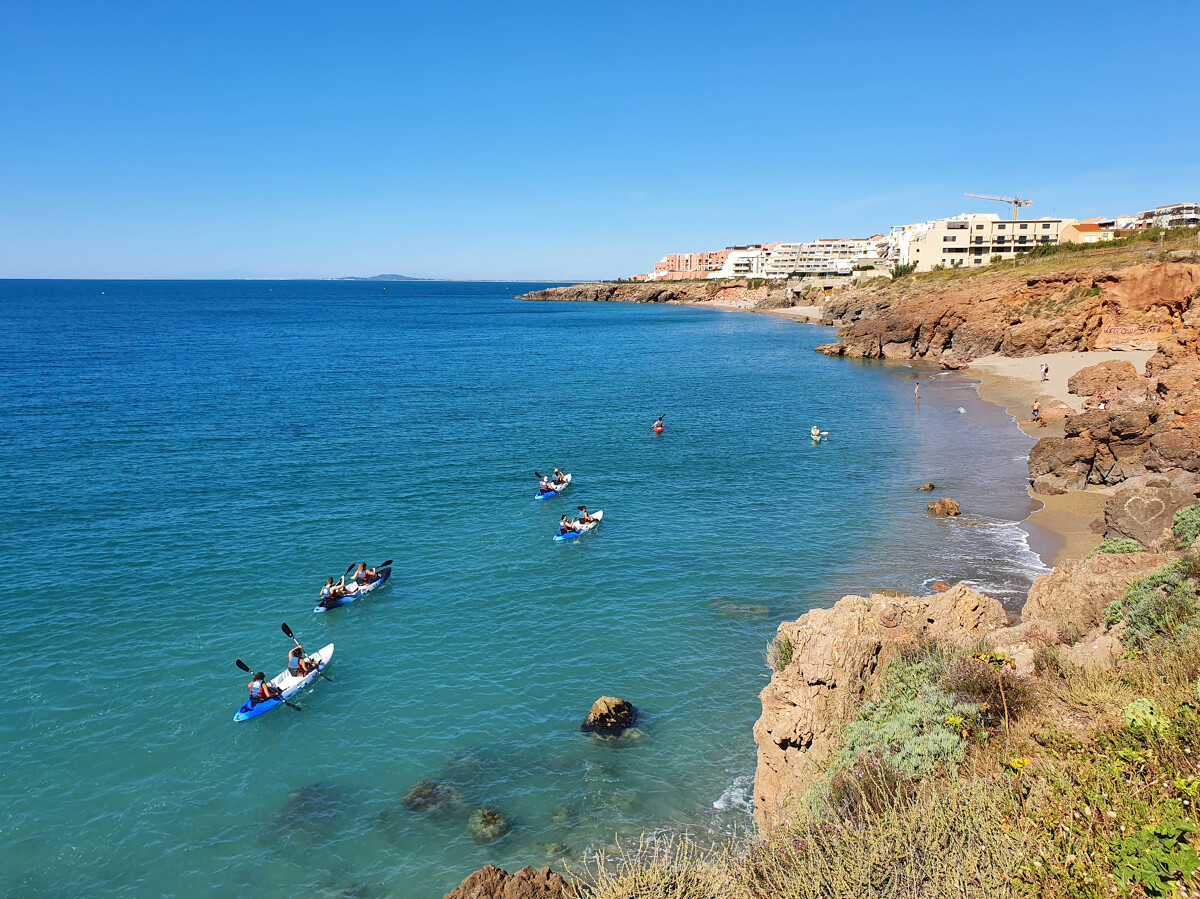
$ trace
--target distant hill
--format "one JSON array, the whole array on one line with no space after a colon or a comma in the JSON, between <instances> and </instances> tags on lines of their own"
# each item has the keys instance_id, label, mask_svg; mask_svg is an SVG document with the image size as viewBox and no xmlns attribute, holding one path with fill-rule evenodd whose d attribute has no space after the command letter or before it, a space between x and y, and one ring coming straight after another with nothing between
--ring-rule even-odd
<instances>
[{"instance_id":1,"label":"distant hill","mask_svg":"<svg viewBox=\"0 0 1200 899\"><path fill-rule=\"evenodd\" d=\"M332 280L365 281L395 281L426 280L397 274L380 274L375 276L365 277L356 276L336 278Z\"/></svg>"}]
</instances>

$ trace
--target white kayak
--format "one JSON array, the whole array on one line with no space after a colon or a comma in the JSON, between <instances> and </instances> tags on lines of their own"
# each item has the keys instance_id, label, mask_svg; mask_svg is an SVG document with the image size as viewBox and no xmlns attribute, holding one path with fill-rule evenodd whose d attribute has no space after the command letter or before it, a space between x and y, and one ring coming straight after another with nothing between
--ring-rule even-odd
<instances>
[{"instance_id":1,"label":"white kayak","mask_svg":"<svg viewBox=\"0 0 1200 899\"><path fill-rule=\"evenodd\" d=\"M549 484L550 490L543 493L540 487L536 496L537 499L547 499L557 495L569 486L572 478L571 474L565 474L562 484L556 484L552 482Z\"/></svg>"},{"instance_id":2,"label":"white kayak","mask_svg":"<svg viewBox=\"0 0 1200 899\"><path fill-rule=\"evenodd\" d=\"M330 643L317 652L311 654L306 658L318 664L317 669L302 677L293 676L286 668L278 675L267 683L271 686L277 688L282 692L282 699L271 699L252 704L248 699L235 714L234 721L242 721L259 716L283 704L283 700L289 699L318 678L319 674L329 663L334 651L334 644Z\"/></svg>"},{"instance_id":3,"label":"white kayak","mask_svg":"<svg viewBox=\"0 0 1200 899\"><path fill-rule=\"evenodd\" d=\"M596 528L602 519L604 514L602 509L590 514L593 520L587 523L579 525L579 518L575 519L571 522L578 525L578 529L562 533L556 534L553 539L557 542L562 542L580 537L582 535Z\"/></svg>"}]
</instances>

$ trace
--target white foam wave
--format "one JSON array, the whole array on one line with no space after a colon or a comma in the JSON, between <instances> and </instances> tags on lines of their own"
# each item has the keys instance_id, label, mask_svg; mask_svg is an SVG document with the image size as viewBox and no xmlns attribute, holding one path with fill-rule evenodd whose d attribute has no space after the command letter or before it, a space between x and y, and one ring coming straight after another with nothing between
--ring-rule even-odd
<instances>
[{"instance_id":1,"label":"white foam wave","mask_svg":"<svg viewBox=\"0 0 1200 899\"><path fill-rule=\"evenodd\" d=\"M730 786L725 789L717 800L712 803L714 809L725 811L732 809L749 814L753 812L753 775L743 775L734 779Z\"/></svg>"}]
</instances>

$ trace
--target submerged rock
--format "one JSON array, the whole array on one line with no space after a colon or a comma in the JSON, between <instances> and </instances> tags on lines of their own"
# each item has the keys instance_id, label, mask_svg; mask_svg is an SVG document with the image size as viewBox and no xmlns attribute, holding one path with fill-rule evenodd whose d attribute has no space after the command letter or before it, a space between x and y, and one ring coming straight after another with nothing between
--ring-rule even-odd
<instances>
[{"instance_id":1,"label":"submerged rock","mask_svg":"<svg viewBox=\"0 0 1200 899\"><path fill-rule=\"evenodd\" d=\"M611 735L616 735L637 724L638 710L629 702L620 698L604 696L597 700L593 705L586 720L581 727L582 731Z\"/></svg>"},{"instance_id":2,"label":"submerged rock","mask_svg":"<svg viewBox=\"0 0 1200 899\"><path fill-rule=\"evenodd\" d=\"M579 895L575 887L547 867L538 871L528 866L511 875L502 869L489 865L468 876L460 886L445 895L442 899L573 899Z\"/></svg>"},{"instance_id":3,"label":"submerged rock","mask_svg":"<svg viewBox=\"0 0 1200 899\"><path fill-rule=\"evenodd\" d=\"M480 808L473 813L467 822L467 831L478 844L488 844L501 838L511 830L512 824L502 813L494 809L486 808Z\"/></svg>"},{"instance_id":4,"label":"submerged rock","mask_svg":"<svg viewBox=\"0 0 1200 899\"><path fill-rule=\"evenodd\" d=\"M770 617L771 612L769 606L765 605L740 602L722 597L717 597L710 601L709 607L720 614L737 619L764 619Z\"/></svg>"},{"instance_id":5,"label":"submerged rock","mask_svg":"<svg viewBox=\"0 0 1200 899\"><path fill-rule=\"evenodd\" d=\"M345 802L339 790L331 785L323 782L317 782L289 793L277 821L280 826L291 827L310 825L318 826L345 810Z\"/></svg>"},{"instance_id":6,"label":"submerged rock","mask_svg":"<svg viewBox=\"0 0 1200 899\"><path fill-rule=\"evenodd\" d=\"M431 814L443 814L455 811L464 805L462 788L454 783L429 779L423 779L415 784L405 795L402 801L404 808L420 813Z\"/></svg>"},{"instance_id":7,"label":"submerged rock","mask_svg":"<svg viewBox=\"0 0 1200 899\"><path fill-rule=\"evenodd\" d=\"M936 488L932 482L928 482L917 488L920 491L931 491Z\"/></svg>"}]
</instances>

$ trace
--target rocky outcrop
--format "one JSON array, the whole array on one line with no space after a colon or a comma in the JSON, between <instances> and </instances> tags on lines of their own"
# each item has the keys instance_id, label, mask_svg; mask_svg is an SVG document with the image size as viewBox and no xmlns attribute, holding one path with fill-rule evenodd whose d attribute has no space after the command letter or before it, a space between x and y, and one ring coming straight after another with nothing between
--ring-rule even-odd
<instances>
[{"instance_id":1,"label":"rocky outcrop","mask_svg":"<svg viewBox=\"0 0 1200 899\"><path fill-rule=\"evenodd\" d=\"M927 503L927 511L931 514L939 516L957 516L961 514L960 508L957 502L948 498L942 498L935 502Z\"/></svg>"},{"instance_id":2,"label":"rocky outcrop","mask_svg":"<svg viewBox=\"0 0 1200 899\"><path fill-rule=\"evenodd\" d=\"M574 899L580 895L575 887L565 882L561 876L553 872L547 867L539 871L527 866L513 874L492 865L488 865L467 877L460 886L445 895L443 899Z\"/></svg>"},{"instance_id":3,"label":"rocky outcrop","mask_svg":"<svg viewBox=\"0 0 1200 899\"><path fill-rule=\"evenodd\" d=\"M783 289L780 282L751 288L746 280L714 280L710 281L605 282L549 288L522 295L518 299L534 301L619 302L677 304L705 304L732 305L751 310L767 310L798 305L800 301Z\"/></svg>"},{"instance_id":4,"label":"rocky outcrop","mask_svg":"<svg viewBox=\"0 0 1200 899\"><path fill-rule=\"evenodd\" d=\"M759 753L755 784L755 818L765 826L785 815L780 802L788 795L806 787L838 747L840 727L852 718L884 668L905 644L922 637L965 647L1005 625L1007 617L999 602L959 585L930 597L846 596L830 609L812 610L796 621L780 624L777 640L788 639L792 648L791 659L760 694L763 711L753 730Z\"/></svg>"},{"instance_id":5,"label":"rocky outcrop","mask_svg":"<svg viewBox=\"0 0 1200 899\"><path fill-rule=\"evenodd\" d=\"M1034 580L1022 611L1023 622L1044 621L1064 636L1087 634L1103 624L1105 610L1110 603L1120 598L1131 582L1165 565L1173 557L1147 553L1111 554L1098 553L1085 560L1070 560L1062 563L1051 572Z\"/></svg>"},{"instance_id":6,"label":"rocky outcrop","mask_svg":"<svg viewBox=\"0 0 1200 899\"><path fill-rule=\"evenodd\" d=\"M581 726L581 730L607 735L618 735L637 724L638 713L636 708L626 700L605 696L597 700L593 705L585 721Z\"/></svg>"},{"instance_id":7,"label":"rocky outcrop","mask_svg":"<svg viewBox=\"0 0 1200 899\"><path fill-rule=\"evenodd\" d=\"M1200 286L1200 265L1167 262L1133 265L1116 269L1094 268L1023 277L1007 272L980 273L969 279L905 282L844 291L831 297L825 307L826 320L842 326L836 343L818 348L827 354L864 358L946 358L966 362L996 352L1011 356L1095 349L1109 331L1168 333L1171 325L1181 325Z\"/></svg>"},{"instance_id":8,"label":"rocky outcrop","mask_svg":"<svg viewBox=\"0 0 1200 899\"><path fill-rule=\"evenodd\" d=\"M1177 511L1194 503L1196 498L1192 493L1172 486L1165 478L1156 478L1154 485L1138 486L1125 485L1107 500L1105 509L1106 537L1133 539L1147 547L1170 539L1173 518Z\"/></svg>"}]
</instances>

